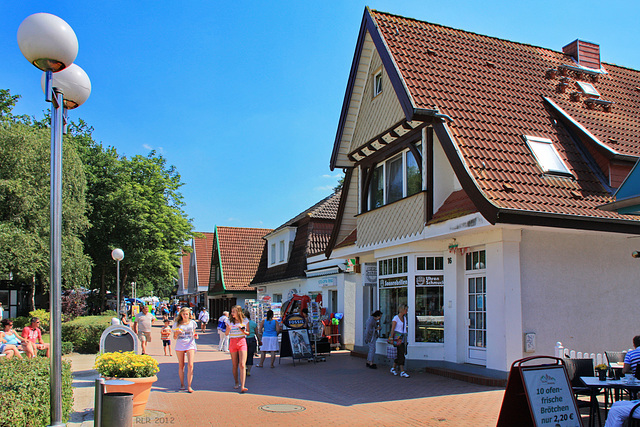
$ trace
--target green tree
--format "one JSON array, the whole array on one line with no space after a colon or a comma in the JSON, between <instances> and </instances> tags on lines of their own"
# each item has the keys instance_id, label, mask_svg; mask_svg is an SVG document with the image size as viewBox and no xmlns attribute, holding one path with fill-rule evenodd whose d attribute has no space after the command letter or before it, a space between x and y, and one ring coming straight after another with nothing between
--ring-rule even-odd
<instances>
[{"instance_id":1,"label":"green tree","mask_svg":"<svg viewBox=\"0 0 640 427\"><path fill-rule=\"evenodd\" d=\"M31 284L33 297L36 285L43 285L43 290L47 290L49 281L50 179L50 133L17 120L10 113L18 97L10 95L8 91L0 91L0 110L2 119L0 125L0 274L6 277L12 273L14 280ZM63 175L62 274L63 287L87 286L90 269L90 258L85 255L81 240L89 225L86 215L86 183L81 161L73 147L65 141L63 152Z\"/></svg>"}]
</instances>

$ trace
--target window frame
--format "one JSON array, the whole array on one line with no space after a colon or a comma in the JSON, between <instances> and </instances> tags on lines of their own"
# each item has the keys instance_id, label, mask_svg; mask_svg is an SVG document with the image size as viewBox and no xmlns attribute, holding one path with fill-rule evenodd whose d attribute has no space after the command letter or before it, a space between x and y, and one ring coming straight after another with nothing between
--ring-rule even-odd
<instances>
[{"instance_id":1,"label":"window frame","mask_svg":"<svg viewBox=\"0 0 640 427\"><path fill-rule=\"evenodd\" d=\"M533 155L537 163L542 170L544 174L556 175L572 177L574 176L569 169L567 165L562 158L556 148L553 141L548 138L527 135L522 136ZM553 165L549 164L549 154L553 157ZM560 165L561 169L556 168Z\"/></svg>"},{"instance_id":2,"label":"window frame","mask_svg":"<svg viewBox=\"0 0 640 427\"><path fill-rule=\"evenodd\" d=\"M381 173L378 176L382 184L382 203L377 206L373 206L372 193L375 187L377 192L379 191L375 185L378 181L371 179L367 190L366 211L370 211L377 208L390 204L422 192L424 187L424 173L418 165L418 171L420 178L419 190L409 195L409 165L408 156L411 155L416 165L420 164L421 159L416 159L410 148L405 148L399 152L394 153L374 167L370 173L373 174L381 169ZM389 165L393 162L397 161L400 156L402 165L399 173L402 183L402 193L401 197L389 201L390 190L389 181L391 177L389 175ZM422 141L418 140L411 143L419 153L422 153Z\"/></svg>"},{"instance_id":3,"label":"window frame","mask_svg":"<svg viewBox=\"0 0 640 427\"><path fill-rule=\"evenodd\" d=\"M382 93L383 89L383 71L381 67L380 69L373 73L372 84L373 85L372 90L373 98L374 98L378 96Z\"/></svg>"}]
</instances>

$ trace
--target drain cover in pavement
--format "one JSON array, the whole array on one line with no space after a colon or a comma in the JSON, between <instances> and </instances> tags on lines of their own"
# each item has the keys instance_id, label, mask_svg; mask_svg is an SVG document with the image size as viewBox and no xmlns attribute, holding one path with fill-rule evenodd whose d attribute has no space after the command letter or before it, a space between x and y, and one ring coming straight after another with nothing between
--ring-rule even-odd
<instances>
[{"instance_id":1,"label":"drain cover in pavement","mask_svg":"<svg viewBox=\"0 0 640 427\"><path fill-rule=\"evenodd\" d=\"M276 412L280 413L297 412L303 411L307 408L299 405L283 404L269 404L267 405L263 405L259 407L262 410L269 412Z\"/></svg>"}]
</instances>

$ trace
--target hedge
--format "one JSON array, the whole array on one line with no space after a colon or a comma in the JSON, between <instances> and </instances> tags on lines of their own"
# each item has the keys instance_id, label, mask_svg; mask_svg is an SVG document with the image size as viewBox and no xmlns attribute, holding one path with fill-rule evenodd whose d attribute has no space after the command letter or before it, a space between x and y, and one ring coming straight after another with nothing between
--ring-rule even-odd
<instances>
[{"instance_id":1,"label":"hedge","mask_svg":"<svg viewBox=\"0 0 640 427\"><path fill-rule=\"evenodd\" d=\"M106 328L110 326L111 317L107 316L85 316L77 318L72 321L63 323L61 327L62 342L71 342L73 345L73 350L79 353L90 354L94 354L99 352L100 337Z\"/></svg>"},{"instance_id":2,"label":"hedge","mask_svg":"<svg viewBox=\"0 0 640 427\"><path fill-rule=\"evenodd\" d=\"M4 427L13 426L37 427L50 425L50 360L46 358L19 359L15 357L10 360L3 360L0 364L0 426ZM67 422L73 409L73 396L71 366L69 362L62 361L62 421Z\"/></svg>"}]
</instances>

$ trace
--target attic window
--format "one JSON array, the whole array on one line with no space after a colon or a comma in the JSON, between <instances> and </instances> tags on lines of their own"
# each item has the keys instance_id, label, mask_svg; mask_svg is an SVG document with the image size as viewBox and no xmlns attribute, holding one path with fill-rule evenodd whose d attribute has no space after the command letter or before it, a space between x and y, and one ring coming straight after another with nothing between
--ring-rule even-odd
<instances>
[{"instance_id":1,"label":"attic window","mask_svg":"<svg viewBox=\"0 0 640 427\"><path fill-rule=\"evenodd\" d=\"M573 176L560 157L551 140L546 138L524 135L523 137L534 155L538 163L545 173L554 174L566 175Z\"/></svg>"},{"instance_id":2,"label":"attic window","mask_svg":"<svg viewBox=\"0 0 640 427\"><path fill-rule=\"evenodd\" d=\"M580 89L581 89L584 94L597 97L601 97L599 93L592 84L584 82L578 81L576 83Z\"/></svg>"},{"instance_id":3,"label":"attic window","mask_svg":"<svg viewBox=\"0 0 640 427\"><path fill-rule=\"evenodd\" d=\"M382 69L380 69L374 74L373 83L373 96L375 97L381 93L382 91Z\"/></svg>"}]
</instances>

